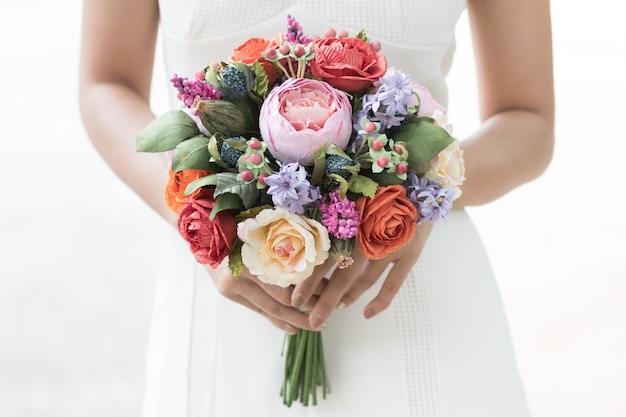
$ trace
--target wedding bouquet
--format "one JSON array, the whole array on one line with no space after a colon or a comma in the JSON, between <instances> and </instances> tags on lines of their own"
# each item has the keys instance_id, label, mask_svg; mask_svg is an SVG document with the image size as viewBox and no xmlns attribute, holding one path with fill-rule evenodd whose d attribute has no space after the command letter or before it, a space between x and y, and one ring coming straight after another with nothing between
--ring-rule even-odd
<instances>
[{"instance_id":1,"label":"wedding bouquet","mask_svg":"<svg viewBox=\"0 0 626 417\"><path fill-rule=\"evenodd\" d=\"M352 37L344 31L329 30L321 37L306 37L297 20L288 15L286 32L271 38L251 38L236 48L228 61L209 65L192 79L175 75L171 80L184 105L155 119L137 137L138 152L171 152L171 168L165 195L168 206L179 215L178 227L198 262L215 267L226 261L235 278L246 268L265 283L286 287L301 282L330 256L336 260L340 269L352 264L351 251L356 243L368 259L380 259L408 244L420 222L445 219L465 177L460 143L451 134L444 108L433 99L428 90L402 71L389 68L379 42L369 40L364 31ZM280 393L286 406L299 399L304 405L316 404L319 385L325 398L327 389L321 333L300 330L296 336L288 336L284 382Z\"/></svg>"}]
</instances>

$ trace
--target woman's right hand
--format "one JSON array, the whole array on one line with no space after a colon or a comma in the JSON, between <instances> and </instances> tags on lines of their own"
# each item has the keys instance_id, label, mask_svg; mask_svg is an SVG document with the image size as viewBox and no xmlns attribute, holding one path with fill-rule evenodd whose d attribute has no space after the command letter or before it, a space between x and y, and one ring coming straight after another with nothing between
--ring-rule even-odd
<instances>
[{"instance_id":1,"label":"woman's right hand","mask_svg":"<svg viewBox=\"0 0 626 417\"><path fill-rule=\"evenodd\" d=\"M238 277L234 278L228 266L228 262L224 261L220 266L215 269L205 265L207 272L212 279L219 293L225 297L246 307L264 316L272 322L275 326L289 334L295 334L298 329L311 330L321 330L310 327L309 316L306 310L311 308L317 299L316 295L305 305L298 309L292 306L291 301L294 286L284 288L274 285L264 283L245 269Z\"/></svg>"}]
</instances>

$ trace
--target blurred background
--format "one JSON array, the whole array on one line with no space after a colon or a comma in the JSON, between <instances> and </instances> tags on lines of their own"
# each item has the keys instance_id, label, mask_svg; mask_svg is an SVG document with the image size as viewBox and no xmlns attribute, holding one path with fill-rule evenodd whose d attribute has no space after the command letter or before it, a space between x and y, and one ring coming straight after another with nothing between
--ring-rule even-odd
<instances>
[{"instance_id":1,"label":"blurred background","mask_svg":"<svg viewBox=\"0 0 626 417\"><path fill-rule=\"evenodd\" d=\"M0 6L0 77L1 83L0 139L2 155L0 166L0 417L140 416L144 360L155 272L160 246L157 238L164 224L113 175L92 148L82 128L77 107L77 79L81 8L80 0L33 0L26 2L3 0ZM626 282L626 226L624 190L626 141L624 119L626 88L626 33L623 20L625 5L609 0L557 0L552 2L557 112L557 145L553 163L544 176L494 203L469 210L478 225L493 261L512 331L518 362L534 417L626 417ZM450 82L450 117L458 137L465 137L478 126L473 65L466 15L458 26L458 50ZM158 66L154 101L156 113L166 109L162 68Z\"/></svg>"}]
</instances>

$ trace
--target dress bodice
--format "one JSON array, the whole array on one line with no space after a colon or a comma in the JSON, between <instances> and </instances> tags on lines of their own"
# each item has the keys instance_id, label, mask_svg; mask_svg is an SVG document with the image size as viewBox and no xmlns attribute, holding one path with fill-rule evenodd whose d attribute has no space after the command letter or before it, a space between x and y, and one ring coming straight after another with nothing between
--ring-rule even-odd
<instances>
[{"instance_id":1,"label":"dress bodice","mask_svg":"<svg viewBox=\"0 0 626 417\"><path fill-rule=\"evenodd\" d=\"M416 81L428 87L436 99L445 105L447 101L445 78L449 68L454 50L454 27L465 5L465 0L396 0L381 2L377 0L342 1L328 0L305 1L293 0L237 0L229 1L183 0L159 0L167 73L189 76L213 62L228 60L234 48L250 37L271 37L285 30L287 14L291 14L298 20L307 36L322 35L327 28L346 29L352 36L364 28L370 38L379 40L390 65L411 74Z\"/></svg>"}]
</instances>

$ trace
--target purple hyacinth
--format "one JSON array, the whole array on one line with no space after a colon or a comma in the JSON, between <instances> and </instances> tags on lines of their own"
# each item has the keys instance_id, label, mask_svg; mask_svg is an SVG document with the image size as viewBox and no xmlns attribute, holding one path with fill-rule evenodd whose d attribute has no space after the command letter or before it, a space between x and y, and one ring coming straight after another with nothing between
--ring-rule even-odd
<instances>
[{"instance_id":1,"label":"purple hyacinth","mask_svg":"<svg viewBox=\"0 0 626 417\"><path fill-rule=\"evenodd\" d=\"M305 207L319 198L319 192L316 187L312 187L307 178L307 174L306 169L297 162L291 163L283 163L279 171L265 178L265 182L268 186L267 193L272 196L272 200L275 206L280 208L284 208L292 212L303 214Z\"/></svg>"},{"instance_id":2,"label":"purple hyacinth","mask_svg":"<svg viewBox=\"0 0 626 417\"><path fill-rule=\"evenodd\" d=\"M303 34L302 28L298 21L289 14L287 17L287 28L285 36L286 41L292 44L300 44L305 45L311 42L311 39L307 36Z\"/></svg>"},{"instance_id":3,"label":"purple hyacinth","mask_svg":"<svg viewBox=\"0 0 626 417\"><path fill-rule=\"evenodd\" d=\"M393 126L399 126L407 112L408 105L413 96L413 91L411 85L411 77L403 72L397 71L388 73L379 80L380 84L376 92L372 94L367 94L362 97L363 110L370 115L370 120L381 123L381 129L384 130Z\"/></svg>"},{"instance_id":4,"label":"purple hyacinth","mask_svg":"<svg viewBox=\"0 0 626 417\"><path fill-rule=\"evenodd\" d=\"M331 235L343 240L354 238L357 232L357 227L360 222L360 214L355 208L355 202L348 199L347 197L339 198L339 190L333 190L319 205L319 209L321 213L321 222L326 228Z\"/></svg>"},{"instance_id":5,"label":"purple hyacinth","mask_svg":"<svg viewBox=\"0 0 626 417\"><path fill-rule=\"evenodd\" d=\"M425 221L435 222L446 217L452 207L452 201L454 197L454 188L442 188L439 184L424 177L420 178L412 171L404 184L407 189L407 197L415 206L418 210L419 214L419 218L418 223Z\"/></svg>"},{"instance_id":6,"label":"purple hyacinth","mask_svg":"<svg viewBox=\"0 0 626 417\"><path fill-rule=\"evenodd\" d=\"M218 100L222 97L219 91L203 80L197 79L192 81L185 77L180 77L175 73L171 80L172 84L178 91L179 99L189 108L191 108L196 98L199 98L203 100Z\"/></svg>"}]
</instances>

